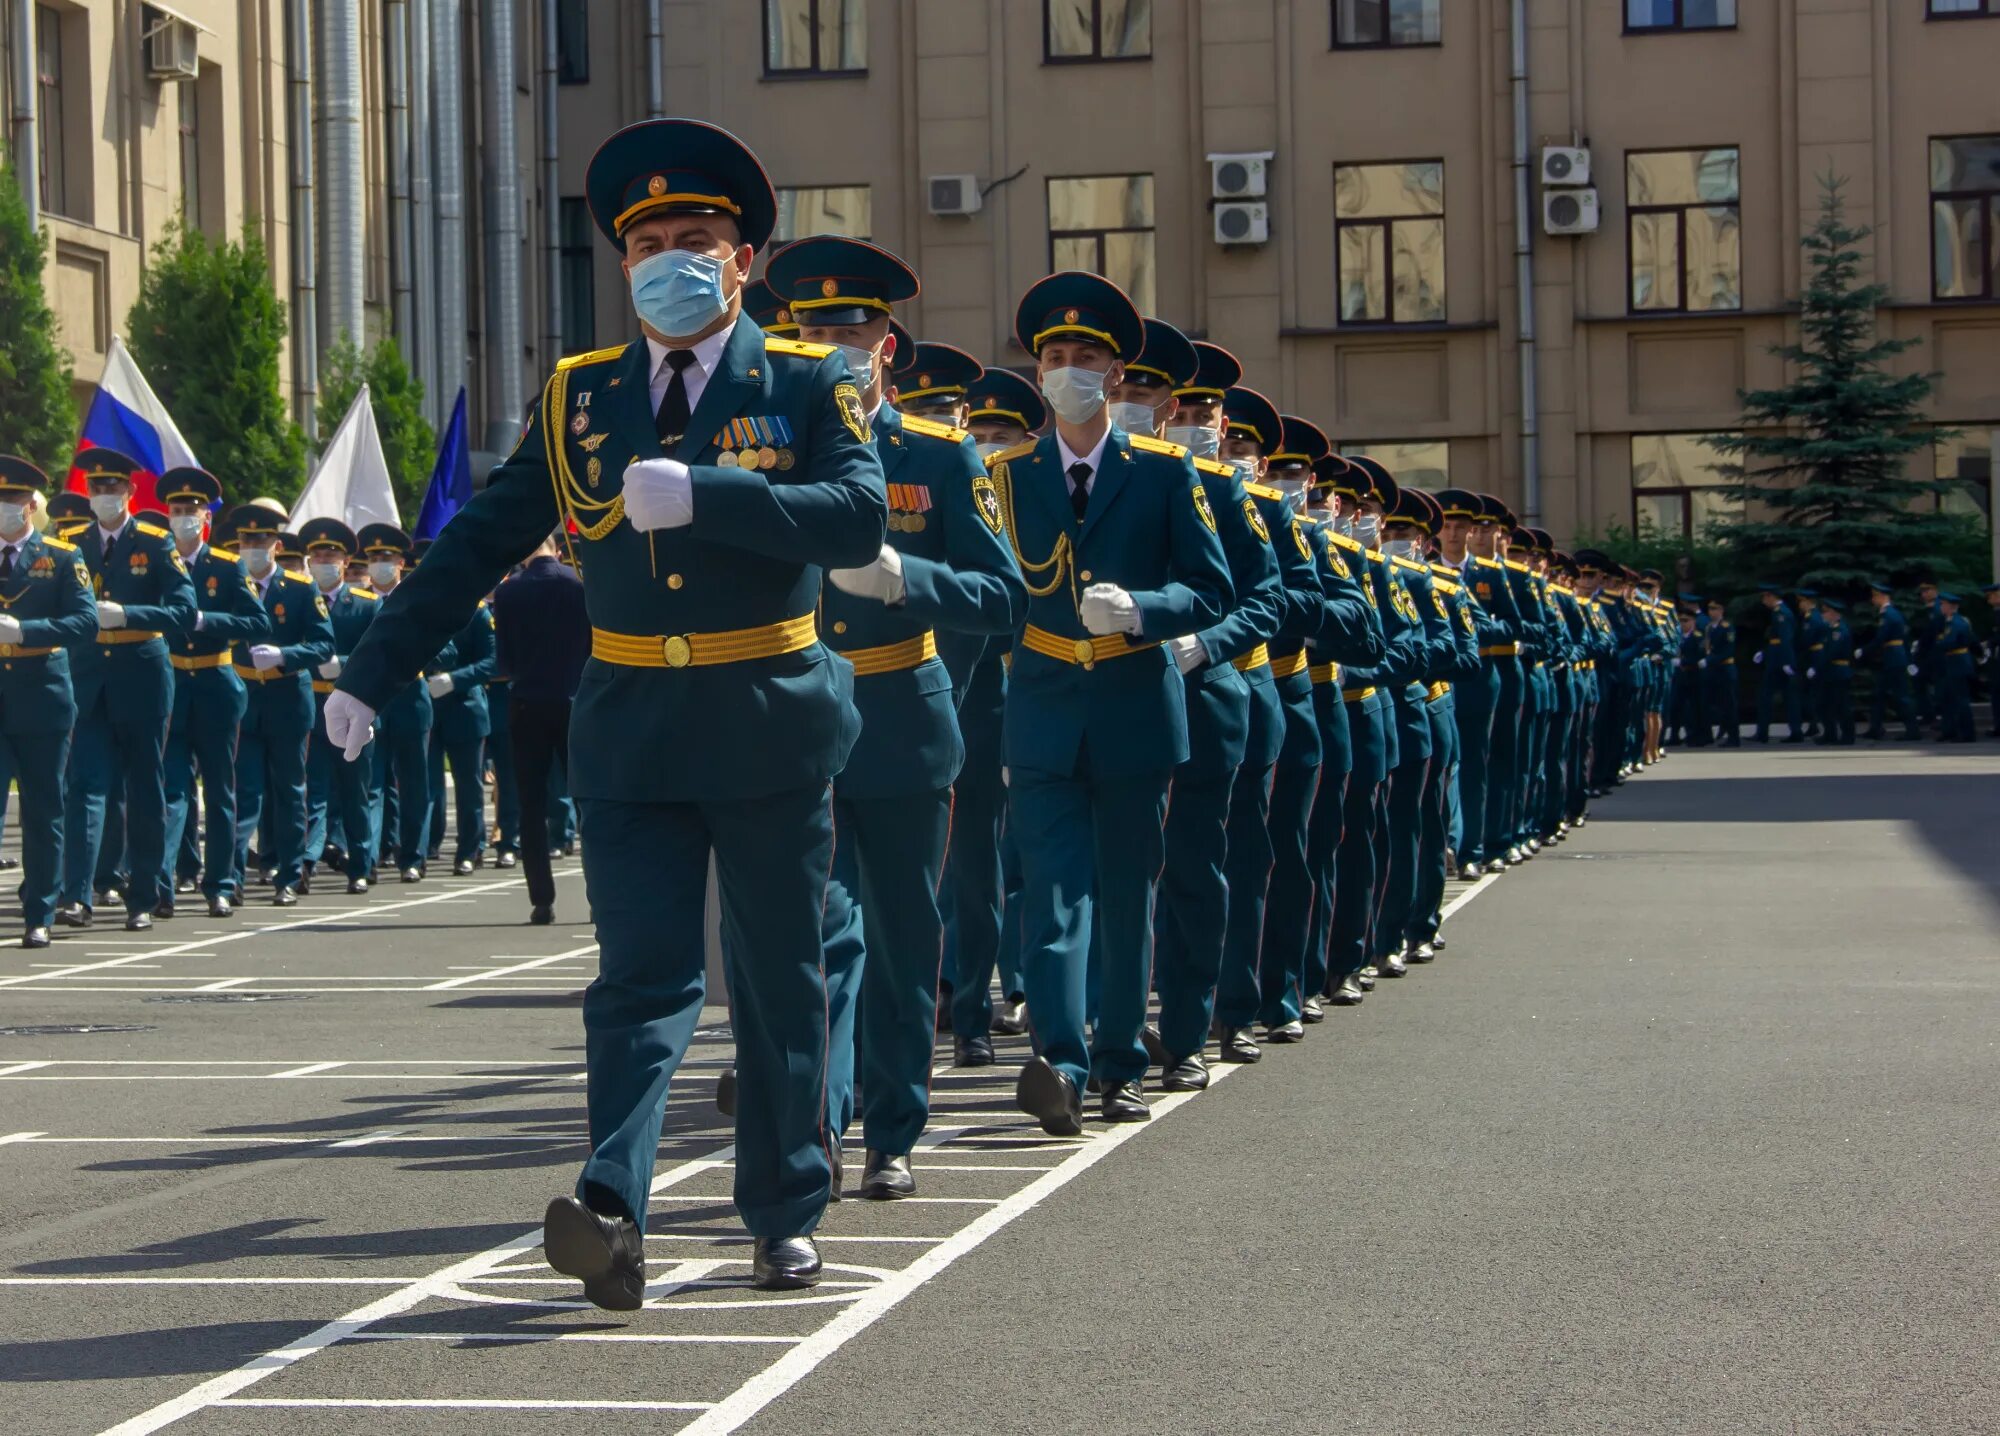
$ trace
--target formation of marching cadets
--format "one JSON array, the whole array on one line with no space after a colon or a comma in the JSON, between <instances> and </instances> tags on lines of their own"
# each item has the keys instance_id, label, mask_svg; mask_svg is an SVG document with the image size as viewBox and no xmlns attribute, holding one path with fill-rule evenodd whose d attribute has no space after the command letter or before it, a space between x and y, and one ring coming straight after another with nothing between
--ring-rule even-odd
<instances>
[{"instance_id":1,"label":"formation of marching cadets","mask_svg":"<svg viewBox=\"0 0 2000 1436\"><path fill-rule=\"evenodd\" d=\"M130 512L137 460L100 447L78 457L87 492L57 494L41 531L34 520L49 480L28 461L0 455L0 764L18 787L25 948L47 947L52 925L89 928L100 905L123 905L126 930L142 931L177 912L177 897L199 893L210 917L231 917L257 879L277 907L293 907L321 869L346 875L349 893L367 892L380 857L417 883L445 839L443 763L455 770L458 871L470 874L487 856L483 765L490 732L487 688L496 681L492 625L483 607L383 712L367 764L339 764L317 719L349 653L421 549L393 524L368 524L358 535L336 520L314 519L293 534L275 503L258 499L220 513L222 485L200 468L172 468L156 481L164 513ZM498 758L502 828L511 809L504 752ZM505 830L497 861L513 866L515 833Z\"/></svg>"}]
</instances>

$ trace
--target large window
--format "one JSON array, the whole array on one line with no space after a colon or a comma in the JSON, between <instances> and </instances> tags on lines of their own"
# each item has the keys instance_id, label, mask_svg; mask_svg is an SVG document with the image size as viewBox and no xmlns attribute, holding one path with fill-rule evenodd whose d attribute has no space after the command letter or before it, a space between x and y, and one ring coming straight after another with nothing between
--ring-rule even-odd
<instances>
[{"instance_id":1,"label":"large window","mask_svg":"<svg viewBox=\"0 0 2000 1436\"><path fill-rule=\"evenodd\" d=\"M1704 434L1633 435L1630 441L1634 528L1639 535L1692 540L1703 534L1710 520L1737 517L1742 509L1726 488L1733 480L1723 471L1733 461L1710 447Z\"/></svg>"},{"instance_id":2,"label":"large window","mask_svg":"<svg viewBox=\"0 0 2000 1436\"><path fill-rule=\"evenodd\" d=\"M1384 441L1369 443L1341 443L1338 451L1343 457L1366 456L1383 465L1400 486L1405 484L1432 491L1449 487L1449 450L1446 441Z\"/></svg>"},{"instance_id":3,"label":"large window","mask_svg":"<svg viewBox=\"0 0 2000 1436\"><path fill-rule=\"evenodd\" d=\"M1442 0L1333 0L1333 43L1335 48L1363 48L1435 45L1441 43L1441 20Z\"/></svg>"},{"instance_id":4,"label":"large window","mask_svg":"<svg viewBox=\"0 0 2000 1436\"><path fill-rule=\"evenodd\" d=\"M1737 19L1737 0L1626 0L1626 29L1633 32L1686 31L1735 27Z\"/></svg>"},{"instance_id":5,"label":"large window","mask_svg":"<svg viewBox=\"0 0 2000 1436\"><path fill-rule=\"evenodd\" d=\"M45 213L66 214L66 205L62 28L62 14L48 5L36 5L36 83L40 207Z\"/></svg>"},{"instance_id":6,"label":"large window","mask_svg":"<svg viewBox=\"0 0 2000 1436\"><path fill-rule=\"evenodd\" d=\"M1627 177L1629 301L1632 312L1737 310L1742 307L1739 152L1735 147L1627 153Z\"/></svg>"},{"instance_id":7,"label":"large window","mask_svg":"<svg viewBox=\"0 0 2000 1436\"><path fill-rule=\"evenodd\" d=\"M852 73L866 69L866 0L764 0L765 73L800 75Z\"/></svg>"},{"instance_id":8,"label":"large window","mask_svg":"<svg viewBox=\"0 0 2000 1436\"><path fill-rule=\"evenodd\" d=\"M1966 424L1957 426L1957 437L1939 440L1934 446L1934 477L1952 486L1934 497L1936 508L1944 512L1981 515L1990 527L1993 516L1993 484L1992 461L1994 439L2000 428L1990 424Z\"/></svg>"},{"instance_id":9,"label":"large window","mask_svg":"<svg viewBox=\"0 0 2000 1436\"><path fill-rule=\"evenodd\" d=\"M1151 55L1151 0L1044 0L1045 57L1051 61L1090 61L1144 58Z\"/></svg>"},{"instance_id":10,"label":"large window","mask_svg":"<svg viewBox=\"0 0 2000 1436\"><path fill-rule=\"evenodd\" d=\"M1337 282L1341 320L1350 322L1433 323L1445 320L1445 264L1444 167L1441 160L1385 164L1335 166Z\"/></svg>"},{"instance_id":11,"label":"large window","mask_svg":"<svg viewBox=\"0 0 2000 1436\"><path fill-rule=\"evenodd\" d=\"M781 188L777 190L777 221L773 239L784 242L815 234L830 234L868 240L872 234L871 187L863 185L818 188Z\"/></svg>"},{"instance_id":12,"label":"large window","mask_svg":"<svg viewBox=\"0 0 2000 1436\"><path fill-rule=\"evenodd\" d=\"M594 226L585 197L561 198L559 219L560 233L559 259L561 291L562 343L566 355L587 352L595 347L595 308L593 250Z\"/></svg>"},{"instance_id":13,"label":"large window","mask_svg":"<svg viewBox=\"0 0 2000 1436\"><path fill-rule=\"evenodd\" d=\"M2000 0L1928 0L1927 19L1956 19L2000 16Z\"/></svg>"},{"instance_id":14,"label":"large window","mask_svg":"<svg viewBox=\"0 0 2000 1436\"><path fill-rule=\"evenodd\" d=\"M559 85L571 85L588 83L590 75L588 0L557 0L556 14L557 30L556 70Z\"/></svg>"},{"instance_id":15,"label":"large window","mask_svg":"<svg viewBox=\"0 0 2000 1436\"><path fill-rule=\"evenodd\" d=\"M1050 179L1047 184L1051 270L1086 270L1101 274L1120 286L1143 314L1152 314L1156 306L1154 181L1151 174Z\"/></svg>"},{"instance_id":16,"label":"large window","mask_svg":"<svg viewBox=\"0 0 2000 1436\"><path fill-rule=\"evenodd\" d=\"M1933 233L1933 297L1940 299L1989 299L2000 295L2000 242L1996 242L1995 229L2000 222L2000 134L1931 140L1930 145L1930 178Z\"/></svg>"}]
</instances>

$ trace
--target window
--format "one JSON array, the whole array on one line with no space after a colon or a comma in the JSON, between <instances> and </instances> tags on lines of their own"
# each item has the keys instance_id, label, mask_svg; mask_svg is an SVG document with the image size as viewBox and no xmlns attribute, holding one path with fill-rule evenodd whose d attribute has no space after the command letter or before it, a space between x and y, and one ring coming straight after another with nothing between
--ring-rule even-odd
<instances>
[{"instance_id":1,"label":"window","mask_svg":"<svg viewBox=\"0 0 2000 1436\"><path fill-rule=\"evenodd\" d=\"M1742 308L1739 150L1727 148L1627 153L1628 262L1630 305L1632 312L1736 310Z\"/></svg>"},{"instance_id":2,"label":"window","mask_svg":"<svg viewBox=\"0 0 2000 1436\"><path fill-rule=\"evenodd\" d=\"M1403 163L1335 166L1337 284L1343 322L1435 323L1446 319L1445 293L1443 161L1418 161Z\"/></svg>"},{"instance_id":3,"label":"window","mask_svg":"<svg viewBox=\"0 0 2000 1436\"><path fill-rule=\"evenodd\" d=\"M769 75L839 74L863 71L866 67L866 0L764 0L765 72Z\"/></svg>"},{"instance_id":4,"label":"window","mask_svg":"<svg viewBox=\"0 0 2000 1436\"><path fill-rule=\"evenodd\" d=\"M1436 45L1441 43L1441 0L1334 0L1333 48L1367 48Z\"/></svg>"},{"instance_id":5,"label":"window","mask_svg":"<svg viewBox=\"0 0 2000 1436\"><path fill-rule=\"evenodd\" d=\"M1632 435L1630 446L1635 531L1641 536L1691 540L1703 534L1709 521L1739 517L1742 508L1726 487L1734 481L1724 470L1735 461L1710 447L1704 434Z\"/></svg>"},{"instance_id":6,"label":"window","mask_svg":"<svg viewBox=\"0 0 2000 1436\"><path fill-rule=\"evenodd\" d=\"M781 188L777 190L777 221L773 239L782 243L814 234L831 234L867 240L872 236L871 187L863 185L818 188Z\"/></svg>"},{"instance_id":7,"label":"window","mask_svg":"<svg viewBox=\"0 0 2000 1436\"><path fill-rule=\"evenodd\" d=\"M595 347L595 307L593 252L594 228L586 198L561 198L559 218L560 236L559 258L562 342L565 355L586 352Z\"/></svg>"},{"instance_id":8,"label":"window","mask_svg":"<svg viewBox=\"0 0 2000 1436\"><path fill-rule=\"evenodd\" d=\"M1956 19L2000 16L2000 0L1928 0L1927 19Z\"/></svg>"},{"instance_id":9,"label":"window","mask_svg":"<svg viewBox=\"0 0 2000 1436\"><path fill-rule=\"evenodd\" d=\"M39 148L40 206L43 212L63 214L66 208L62 32L61 13L46 5L36 5L36 74Z\"/></svg>"},{"instance_id":10,"label":"window","mask_svg":"<svg viewBox=\"0 0 2000 1436\"><path fill-rule=\"evenodd\" d=\"M556 0L557 46L556 68L559 85L571 85L587 83L590 77L589 56L588 0Z\"/></svg>"},{"instance_id":11,"label":"window","mask_svg":"<svg viewBox=\"0 0 2000 1436\"><path fill-rule=\"evenodd\" d=\"M200 229L202 218L200 172L199 97L196 83L182 82L176 86L178 93L178 126L183 218L189 229Z\"/></svg>"},{"instance_id":12,"label":"window","mask_svg":"<svg viewBox=\"0 0 2000 1436\"><path fill-rule=\"evenodd\" d=\"M1341 443L1338 451L1343 456L1366 456L1383 465L1400 486L1406 483L1427 490L1435 490L1449 487L1449 461L1448 444L1444 441L1384 441L1371 443Z\"/></svg>"},{"instance_id":13,"label":"window","mask_svg":"<svg viewBox=\"0 0 2000 1436\"><path fill-rule=\"evenodd\" d=\"M1735 27L1736 22L1736 0L1626 0L1626 29L1633 32L1687 31Z\"/></svg>"},{"instance_id":14,"label":"window","mask_svg":"<svg viewBox=\"0 0 2000 1436\"><path fill-rule=\"evenodd\" d=\"M1044 0L1045 58L1051 61L1099 61L1150 57L1152 0Z\"/></svg>"},{"instance_id":15,"label":"window","mask_svg":"<svg viewBox=\"0 0 2000 1436\"><path fill-rule=\"evenodd\" d=\"M1940 299L1979 299L2000 296L2000 244L1995 243L1995 225L2000 222L2000 134L1931 140L1930 144L1931 200L1933 231L1933 297Z\"/></svg>"},{"instance_id":16,"label":"window","mask_svg":"<svg viewBox=\"0 0 2000 1436\"><path fill-rule=\"evenodd\" d=\"M1935 507L1942 512L1980 515L1990 528L1993 516L1993 489L1992 458L1994 439L2000 428L1986 424L1967 424L1959 427L1958 437L1938 440L1934 446L1934 478L1954 484L1952 488L1935 496Z\"/></svg>"},{"instance_id":17,"label":"window","mask_svg":"<svg viewBox=\"0 0 2000 1436\"><path fill-rule=\"evenodd\" d=\"M1123 290L1143 314L1153 314L1156 304L1154 186L1152 174L1051 179L1047 183L1051 269L1056 270L1088 270L1109 278Z\"/></svg>"}]
</instances>

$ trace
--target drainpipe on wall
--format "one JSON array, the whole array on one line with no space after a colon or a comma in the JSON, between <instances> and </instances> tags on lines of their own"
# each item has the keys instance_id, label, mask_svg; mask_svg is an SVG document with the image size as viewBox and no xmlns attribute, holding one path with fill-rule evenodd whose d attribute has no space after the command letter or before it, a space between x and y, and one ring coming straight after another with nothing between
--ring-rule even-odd
<instances>
[{"instance_id":1,"label":"drainpipe on wall","mask_svg":"<svg viewBox=\"0 0 2000 1436\"><path fill-rule=\"evenodd\" d=\"M408 13L410 69L410 218L413 254L412 290L414 331L410 354L413 371L424 385L424 414L434 428L440 425L442 405L453 396L440 397L438 390L438 284L432 189L432 163L431 0L410 0Z\"/></svg>"},{"instance_id":2,"label":"drainpipe on wall","mask_svg":"<svg viewBox=\"0 0 2000 1436\"><path fill-rule=\"evenodd\" d=\"M411 149L408 50L408 0L387 0L385 7L385 44L388 74L390 122L389 169L393 333L406 357L414 347L413 247L410 186Z\"/></svg>"},{"instance_id":3,"label":"drainpipe on wall","mask_svg":"<svg viewBox=\"0 0 2000 1436\"><path fill-rule=\"evenodd\" d=\"M435 214L435 276L438 287L437 408L446 413L466 379L467 258L465 249L464 148L461 0L431 0L432 17Z\"/></svg>"},{"instance_id":4,"label":"drainpipe on wall","mask_svg":"<svg viewBox=\"0 0 2000 1436\"><path fill-rule=\"evenodd\" d=\"M317 90L316 126L322 161L321 185L324 261L325 338L336 343L344 334L358 346L365 342L364 234L366 211L361 89L361 43L359 6L352 0L320 0L318 7L320 80Z\"/></svg>"},{"instance_id":5,"label":"drainpipe on wall","mask_svg":"<svg viewBox=\"0 0 2000 1436\"><path fill-rule=\"evenodd\" d=\"M542 141L541 156L544 233L545 331L542 368L550 371L562 353L563 307L561 264L561 207L558 141L558 0L542 0Z\"/></svg>"},{"instance_id":6,"label":"drainpipe on wall","mask_svg":"<svg viewBox=\"0 0 2000 1436\"><path fill-rule=\"evenodd\" d=\"M662 0L646 0L647 115L650 119L664 116L664 54Z\"/></svg>"},{"instance_id":7,"label":"drainpipe on wall","mask_svg":"<svg viewBox=\"0 0 2000 1436\"><path fill-rule=\"evenodd\" d=\"M287 11L289 86L288 142L290 175L293 291L291 319L297 416L311 443L316 438L317 360L318 356L316 227L313 140L312 38L310 0L289 0Z\"/></svg>"},{"instance_id":8,"label":"drainpipe on wall","mask_svg":"<svg viewBox=\"0 0 2000 1436\"><path fill-rule=\"evenodd\" d=\"M484 222L488 268L486 278L487 402L486 447L505 455L519 434L518 418L526 399L523 356L522 206L519 169L515 38L511 0L488 0L481 6Z\"/></svg>"},{"instance_id":9,"label":"drainpipe on wall","mask_svg":"<svg viewBox=\"0 0 2000 1436\"><path fill-rule=\"evenodd\" d=\"M34 0L13 0L11 17L12 79L12 103L10 156L17 170L31 229L39 226L39 150L37 141Z\"/></svg>"},{"instance_id":10,"label":"drainpipe on wall","mask_svg":"<svg viewBox=\"0 0 2000 1436\"><path fill-rule=\"evenodd\" d=\"M1530 214L1528 61L1526 10L1527 0L1511 0L1511 83L1513 114L1513 165L1518 316L1518 362L1520 374L1521 458L1523 477L1523 523L1538 523L1541 511L1541 480L1539 471L1538 392L1536 324L1532 259L1532 218Z\"/></svg>"}]
</instances>

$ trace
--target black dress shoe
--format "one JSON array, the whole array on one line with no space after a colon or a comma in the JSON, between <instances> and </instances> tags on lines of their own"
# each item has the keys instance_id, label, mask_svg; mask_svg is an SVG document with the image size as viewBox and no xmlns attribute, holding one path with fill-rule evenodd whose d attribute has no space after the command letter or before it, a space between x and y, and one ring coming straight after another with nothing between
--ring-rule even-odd
<instances>
[{"instance_id":1,"label":"black dress shoe","mask_svg":"<svg viewBox=\"0 0 2000 1436\"><path fill-rule=\"evenodd\" d=\"M1171 1063L1173 1057L1166 1049L1157 1028L1150 1024L1146 1024L1142 1027L1141 1040L1148 1057L1149 1065L1163 1069Z\"/></svg>"},{"instance_id":2,"label":"black dress shoe","mask_svg":"<svg viewBox=\"0 0 2000 1436\"><path fill-rule=\"evenodd\" d=\"M184 877L176 880L174 891L176 895L184 895L192 893L197 890L198 884L197 879L190 877Z\"/></svg>"},{"instance_id":3,"label":"black dress shoe","mask_svg":"<svg viewBox=\"0 0 2000 1436\"><path fill-rule=\"evenodd\" d=\"M785 1238L755 1238L753 1250L753 1285L762 1290L797 1290L817 1286L822 1270L821 1261L813 1240L806 1236Z\"/></svg>"},{"instance_id":4,"label":"black dress shoe","mask_svg":"<svg viewBox=\"0 0 2000 1436\"><path fill-rule=\"evenodd\" d=\"M530 924L539 926L552 925L554 921L553 904L534 904L531 910Z\"/></svg>"},{"instance_id":5,"label":"black dress shoe","mask_svg":"<svg viewBox=\"0 0 2000 1436\"><path fill-rule=\"evenodd\" d=\"M1055 1068L1045 1057L1037 1055L1028 1061L1017 1080L1016 1104L1039 1121L1045 1132L1055 1136L1078 1136L1082 1130L1081 1100L1075 1083L1068 1075Z\"/></svg>"},{"instance_id":6,"label":"black dress shoe","mask_svg":"<svg viewBox=\"0 0 2000 1436\"><path fill-rule=\"evenodd\" d=\"M153 919L151 913L142 911L129 914L126 919L124 926L126 931L137 932L150 930L153 926Z\"/></svg>"},{"instance_id":7,"label":"black dress shoe","mask_svg":"<svg viewBox=\"0 0 2000 1436\"><path fill-rule=\"evenodd\" d=\"M1093 1073L1086 1079L1085 1088L1085 1095L1092 1098L1101 1097L1103 1090L1102 1079Z\"/></svg>"},{"instance_id":8,"label":"black dress shoe","mask_svg":"<svg viewBox=\"0 0 2000 1436\"><path fill-rule=\"evenodd\" d=\"M1302 1042L1306 1034L1303 1022L1296 1018L1275 1026L1267 1025L1265 1029L1264 1040L1268 1043L1284 1045Z\"/></svg>"},{"instance_id":9,"label":"black dress shoe","mask_svg":"<svg viewBox=\"0 0 2000 1436\"><path fill-rule=\"evenodd\" d=\"M737 1107L737 1081L736 1072L733 1066L725 1069L718 1077L715 1094L715 1105L722 1115L735 1117Z\"/></svg>"},{"instance_id":10,"label":"black dress shoe","mask_svg":"<svg viewBox=\"0 0 2000 1436\"><path fill-rule=\"evenodd\" d=\"M157 902L152 914L156 919L171 920L176 916L176 908L172 897L166 897Z\"/></svg>"},{"instance_id":11,"label":"black dress shoe","mask_svg":"<svg viewBox=\"0 0 2000 1436\"><path fill-rule=\"evenodd\" d=\"M643 1237L630 1219L594 1213L573 1195L552 1199L545 1213L543 1249L547 1263L555 1271L582 1280L585 1297L599 1308L621 1311L637 1310L643 1302L646 1282Z\"/></svg>"},{"instance_id":12,"label":"black dress shoe","mask_svg":"<svg viewBox=\"0 0 2000 1436\"><path fill-rule=\"evenodd\" d=\"M310 894L312 879L314 875L311 869L311 865L307 865L301 876L296 888L297 893L302 896Z\"/></svg>"},{"instance_id":13,"label":"black dress shoe","mask_svg":"<svg viewBox=\"0 0 2000 1436\"><path fill-rule=\"evenodd\" d=\"M285 907L295 906L298 901L298 895L295 889L289 886L280 886L275 890L272 900L272 906Z\"/></svg>"},{"instance_id":14,"label":"black dress shoe","mask_svg":"<svg viewBox=\"0 0 2000 1436\"><path fill-rule=\"evenodd\" d=\"M1135 1081L1106 1083L1101 1098L1101 1117L1108 1122L1120 1123L1145 1121L1150 1119L1150 1109L1142 1094L1140 1082Z\"/></svg>"},{"instance_id":15,"label":"black dress shoe","mask_svg":"<svg viewBox=\"0 0 2000 1436\"><path fill-rule=\"evenodd\" d=\"M471 875L475 869L475 863L470 859L460 858L454 864L454 875L461 876Z\"/></svg>"},{"instance_id":16,"label":"black dress shoe","mask_svg":"<svg viewBox=\"0 0 2000 1436\"><path fill-rule=\"evenodd\" d=\"M350 877L347 886L347 892L351 895L359 895L367 893L370 885L368 879L360 877Z\"/></svg>"},{"instance_id":17,"label":"black dress shoe","mask_svg":"<svg viewBox=\"0 0 2000 1436\"><path fill-rule=\"evenodd\" d=\"M576 856L579 847L574 839L561 845L559 851L560 855L566 858Z\"/></svg>"},{"instance_id":18,"label":"black dress shoe","mask_svg":"<svg viewBox=\"0 0 2000 1436\"><path fill-rule=\"evenodd\" d=\"M1317 993L1306 998L1302 1005L1301 1020L1307 1024L1314 1024L1325 1021L1327 1015L1323 1001Z\"/></svg>"},{"instance_id":19,"label":"black dress shoe","mask_svg":"<svg viewBox=\"0 0 2000 1436\"><path fill-rule=\"evenodd\" d=\"M1164 1091L1181 1092L1204 1090L1208 1085L1211 1076L1204 1056L1198 1053L1188 1057L1172 1061L1165 1066L1160 1085Z\"/></svg>"},{"instance_id":20,"label":"black dress shoe","mask_svg":"<svg viewBox=\"0 0 2000 1436\"><path fill-rule=\"evenodd\" d=\"M208 914L214 918L227 918L234 915L234 909L230 899L225 896L218 895L208 899Z\"/></svg>"},{"instance_id":21,"label":"black dress shoe","mask_svg":"<svg viewBox=\"0 0 2000 1436\"><path fill-rule=\"evenodd\" d=\"M1255 1063L1261 1059L1261 1050L1252 1037L1251 1029L1247 1027L1227 1027L1221 1030L1219 1041L1220 1056L1224 1062L1240 1065Z\"/></svg>"},{"instance_id":22,"label":"black dress shoe","mask_svg":"<svg viewBox=\"0 0 2000 1436\"><path fill-rule=\"evenodd\" d=\"M93 910L82 903L71 903L59 909L55 916L55 921L61 925L78 928L86 928L92 926Z\"/></svg>"},{"instance_id":23,"label":"black dress shoe","mask_svg":"<svg viewBox=\"0 0 2000 1436\"><path fill-rule=\"evenodd\" d=\"M1374 964L1368 964L1357 971L1353 976L1354 981L1364 993L1373 990L1380 975L1379 970Z\"/></svg>"},{"instance_id":24,"label":"black dress shoe","mask_svg":"<svg viewBox=\"0 0 2000 1436\"><path fill-rule=\"evenodd\" d=\"M1478 880L1483 874L1479 863L1473 862L1461 866L1457 875L1460 881L1470 882Z\"/></svg>"},{"instance_id":25,"label":"black dress shoe","mask_svg":"<svg viewBox=\"0 0 2000 1436\"><path fill-rule=\"evenodd\" d=\"M1011 996L996 1006L989 1029L995 1034L1012 1036L1025 1034L1029 1025L1025 1000L1017 996Z\"/></svg>"},{"instance_id":26,"label":"black dress shoe","mask_svg":"<svg viewBox=\"0 0 2000 1436\"><path fill-rule=\"evenodd\" d=\"M863 1199L880 1201L904 1198L915 1194L916 1185L908 1156L891 1156L870 1149L866 1154L864 1176L858 1193Z\"/></svg>"},{"instance_id":27,"label":"black dress shoe","mask_svg":"<svg viewBox=\"0 0 2000 1436\"><path fill-rule=\"evenodd\" d=\"M497 868L506 869L513 869L518 863L517 853L511 851L503 851L496 856L495 864Z\"/></svg>"},{"instance_id":28,"label":"black dress shoe","mask_svg":"<svg viewBox=\"0 0 2000 1436\"><path fill-rule=\"evenodd\" d=\"M954 1039L954 1066L971 1068L993 1065L996 1059L990 1038L983 1035L970 1037L958 1034Z\"/></svg>"},{"instance_id":29,"label":"black dress shoe","mask_svg":"<svg viewBox=\"0 0 2000 1436\"><path fill-rule=\"evenodd\" d=\"M422 881L424 875L423 870L420 866L413 866L402 869L400 875L401 881L407 884L414 884Z\"/></svg>"},{"instance_id":30,"label":"black dress shoe","mask_svg":"<svg viewBox=\"0 0 2000 1436\"><path fill-rule=\"evenodd\" d=\"M20 946L25 949L43 949L52 945L49 930L45 927L29 927L24 933Z\"/></svg>"},{"instance_id":31,"label":"black dress shoe","mask_svg":"<svg viewBox=\"0 0 2000 1436\"><path fill-rule=\"evenodd\" d=\"M1328 1002L1336 1006L1355 1006L1364 1001L1365 995L1355 977L1351 974L1328 994Z\"/></svg>"},{"instance_id":32,"label":"black dress shoe","mask_svg":"<svg viewBox=\"0 0 2000 1436\"><path fill-rule=\"evenodd\" d=\"M1427 942L1420 942L1411 947L1406 954L1408 963L1428 963L1434 961L1436 954L1434 944Z\"/></svg>"},{"instance_id":33,"label":"black dress shoe","mask_svg":"<svg viewBox=\"0 0 2000 1436\"><path fill-rule=\"evenodd\" d=\"M1446 950L1448 946L1447 940L1442 936L1438 936L1433 939L1430 945L1438 952L1442 952Z\"/></svg>"},{"instance_id":34,"label":"black dress shoe","mask_svg":"<svg viewBox=\"0 0 2000 1436\"><path fill-rule=\"evenodd\" d=\"M1407 973L1407 965L1401 953L1390 953L1378 963L1378 970L1381 977L1388 978L1403 978Z\"/></svg>"}]
</instances>

